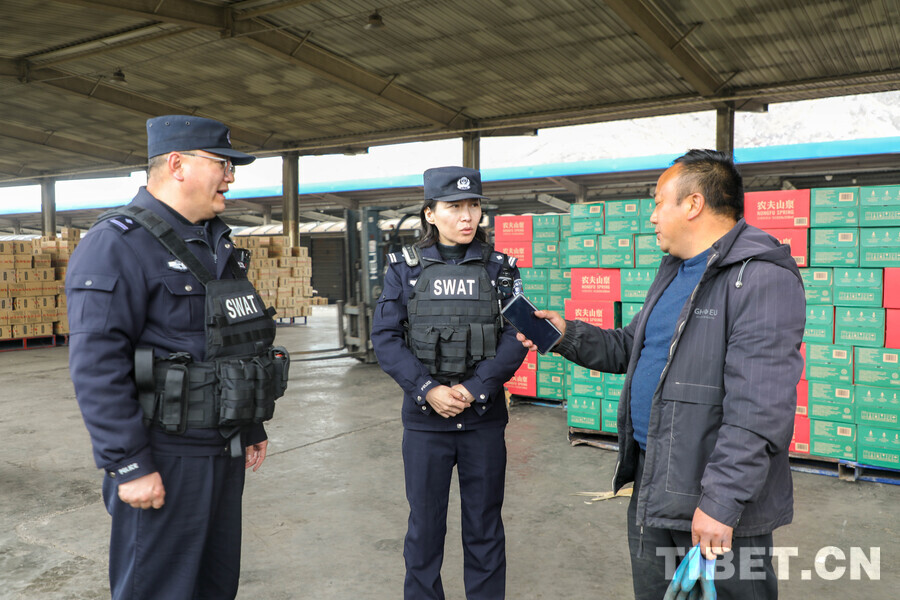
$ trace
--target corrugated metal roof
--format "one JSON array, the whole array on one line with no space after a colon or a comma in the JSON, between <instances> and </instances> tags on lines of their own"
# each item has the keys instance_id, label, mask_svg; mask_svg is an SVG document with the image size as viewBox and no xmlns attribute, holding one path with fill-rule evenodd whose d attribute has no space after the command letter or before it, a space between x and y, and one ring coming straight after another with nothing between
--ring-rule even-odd
<instances>
[{"instance_id":1,"label":"corrugated metal roof","mask_svg":"<svg viewBox=\"0 0 900 600\"><path fill-rule=\"evenodd\" d=\"M179 112L215 117L230 123L237 148L267 153L291 150L314 153L406 140L459 136L462 132L508 133L549 126L707 109L729 101L763 103L900 88L900 4L881 0L696 0L400 0L379 8L385 27L367 30L363 27L374 8L368 0L289 1L185 0L156 3L139 0L5 0L0 29L0 184L49 175L132 168L145 160L144 120L151 115ZM112 80L118 68L125 74L126 85Z\"/></svg>"}]
</instances>

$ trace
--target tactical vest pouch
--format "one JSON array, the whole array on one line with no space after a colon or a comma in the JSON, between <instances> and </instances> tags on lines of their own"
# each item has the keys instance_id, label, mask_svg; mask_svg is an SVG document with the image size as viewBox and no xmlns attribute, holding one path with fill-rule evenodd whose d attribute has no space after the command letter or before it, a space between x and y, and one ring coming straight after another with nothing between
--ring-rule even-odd
<instances>
[{"instance_id":1,"label":"tactical vest pouch","mask_svg":"<svg viewBox=\"0 0 900 600\"><path fill-rule=\"evenodd\" d=\"M272 418L275 406L275 400L283 395L286 389L289 365L289 356L285 349L279 347L259 356L248 358L220 359L216 361L219 399L219 426L225 427L250 423L260 423Z\"/></svg>"}]
</instances>

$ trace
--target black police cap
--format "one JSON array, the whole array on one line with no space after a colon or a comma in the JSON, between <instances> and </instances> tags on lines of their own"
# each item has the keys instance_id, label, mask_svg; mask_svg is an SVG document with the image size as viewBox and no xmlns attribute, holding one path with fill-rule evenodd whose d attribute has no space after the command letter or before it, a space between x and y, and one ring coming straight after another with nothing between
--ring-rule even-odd
<instances>
[{"instance_id":1,"label":"black police cap","mask_svg":"<svg viewBox=\"0 0 900 600\"><path fill-rule=\"evenodd\" d=\"M252 163L257 157L232 149L229 128L221 122L207 118L184 115L167 115L148 119L146 124L148 140L148 158L177 151L201 150L230 158L234 165L246 165Z\"/></svg>"},{"instance_id":2,"label":"black police cap","mask_svg":"<svg viewBox=\"0 0 900 600\"><path fill-rule=\"evenodd\" d=\"M487 199L482 194L481 174L478 170L462 167L449 166L428 169L424 173L424 195L426 204L431 201L443 201L448 202L472 198Z\"/></svg>"}]
</instances>

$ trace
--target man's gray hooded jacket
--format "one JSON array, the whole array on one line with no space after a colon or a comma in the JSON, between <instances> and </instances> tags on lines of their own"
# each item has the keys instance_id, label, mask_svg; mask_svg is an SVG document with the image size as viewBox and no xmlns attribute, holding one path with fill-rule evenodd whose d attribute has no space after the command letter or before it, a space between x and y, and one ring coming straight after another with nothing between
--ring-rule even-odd
<instances>
[{"instance_id":1,"label":"man's gray hooded jacket","mask_svg":"<svg viewBox=\"0 0 900 600\"><path fill-rule=\"evenodd\" d=\"M697 506L714 519L733 527L735 536L763 535L793 520L793 497L788 455L796 404L796 388L803 369L800 345L805 323L805 296L799 272L787 246L742 220L712 246L705 272L679 316L666 363L652 401L646 456L637 509L637 525L688 531ZM634 480L640 448L634 440L630 409L631 381L643 343L646 323L653 306L676 275L682 260L666 255L639 314L623 329L604 330L578 321L567 322L566 335L556 350L576 364L606 372L627 374L618 410L619 454L613 485L615 490Z\"/></svg>"}]
</instances>

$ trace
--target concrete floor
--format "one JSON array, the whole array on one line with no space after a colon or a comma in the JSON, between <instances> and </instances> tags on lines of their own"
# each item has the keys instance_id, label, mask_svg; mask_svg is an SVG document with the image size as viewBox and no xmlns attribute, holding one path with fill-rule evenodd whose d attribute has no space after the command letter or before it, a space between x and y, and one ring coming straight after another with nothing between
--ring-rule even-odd
<instances>
[{"instance_id":1,"label":"concrete floor","mask_svg":"<svg viewBox=\"0 0 900 600\"><path fill-rule=\"evenodd\" d=\"M363 365L351 359L293 363L292 382L269 427L270 451L262 470L248 475L245 496L242 580L239 599L400 599L404 572L402 547L407 515L400 450L399 388L375 365ZM96 599L109 597L106 572L109 519L100 500L101 475L93 465L88 437L77 408L67 369L67 347L0 353L0 438L6 442L0 462L0 599ZM611 451L568 444L564 410L514 403L507 433L509 460L504 516L508 543L508 597L519 599L627 598L632 596L624 523L627 500L618 498L589 505L575 492L608 490L616 457ZM787 569L780 573L782 598L865 599L897 596L900 541L898 534L898 486L864 482L853 483L818 475L795 473L796 522L776 532L776 545L798 548ZM335 308L317 307L308 324L279 327L278 342L293 351L334 348L337 343ZM816 555L825 546L835 546L848 556L843 560L831 558L818 567L826 573L848 565L852 547L873 558L872 547L880 548L880 578L852 578L850 570L832 582L816 571ZM447 599L463 599L458 491L452 491L444 576Z\"/></svg>"}]
</instances>

